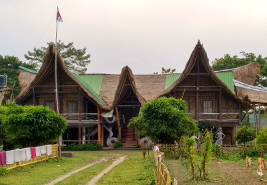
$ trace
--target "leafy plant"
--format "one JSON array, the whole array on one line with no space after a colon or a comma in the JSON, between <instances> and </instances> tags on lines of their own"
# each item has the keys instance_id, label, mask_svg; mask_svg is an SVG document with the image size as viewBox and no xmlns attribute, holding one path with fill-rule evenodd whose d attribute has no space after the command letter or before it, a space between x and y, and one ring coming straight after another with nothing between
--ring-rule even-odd
<instances>
[{"instance_id":1,"label":"leafy plant","mask_svg":"<svg viewBox=\"0 0 267 185\"><path fill-rule=\"evenodd\" d=\"M130 119L129 127L134 127L139 131L141 136L148 136L154 141L162 143L172 144L177 141L183 136L189 136L197 132L197 126L192 118L188 117L186 114L186 102L181 99L176 99L172 97L168 98L166 97L162 97L158 99L151 102L148 102L142 106L140 112L139 117Z\"/></svg>"},{"instance_id":2,"label":"leafy plant","mask_svg":"<svg viewBox=\"0 0 267 185\"><path fill-rule=\"evenodd\" d=\"M267 144L267 127L264 128L264 129L260 131L256 139L256 143L259 144Z\"/></svg>"},{"instance_id":3,"label":"leafy plant","mask_svg":"<svg viewBox=\"0 0 267 185\"><path fill-rule=\"evenodd\" d=\"M114 146L114 148L122 148L123 146L124 145L120 142L116 142Z\"/></svg>"},{"instance_id":4,"label":"leafy plant","mask_svg":"<svg viewBox=\"0 0 267 185\"><path fill-rule=\"evenodd\" d=\"M62 148L62 151L93 151L102 150L102 146L101 146L97 143L88 143L90 144L85 144L81 145L71 144L66 147Z\"/></svg>"},{"instance_id":5,"label":"leafy plant","mask_svg":"<svg viewBox=\"0 0 267 185\"><path fill-rule=\"evenodd\" d=\"M255 133L254 129L250 128L247 126L240 126L235 134L235 138L238 142L238 143L242 144L240 143L244 144L255 139Z\"/></svg>"},{"instance_id":6,"label":"leafy plant","mask_svg":"<svg viewBox=\"0 0 267 185\"><path fill-rule=\"evenodd\" d=\"M61 116L56 114L55 112L48 108L40 106L22 106L14 104L9 104L6 111L4 116L2 119L2 125L4 136L4 140L11 144L18 145L16 146L23 147L34 146L46 144L51 142L57 139L61 135L62 135L67 126L66 120Z\"/></svg>"},{"instance_id":7,"label":"leafy plant","mask_svg":"<svg viewBox=\"0 0 267 185\"><path fill-rule=\"evenodd\" d=\"M206 163L209 162L210 159L213 153L212 152L213 142L212 144L213 140L213 136L210 132L206 130L204 137L204 139L201 149L201 169L203 172L203 177L205 180L206 176Z\"/></svg>"}]
</instances>

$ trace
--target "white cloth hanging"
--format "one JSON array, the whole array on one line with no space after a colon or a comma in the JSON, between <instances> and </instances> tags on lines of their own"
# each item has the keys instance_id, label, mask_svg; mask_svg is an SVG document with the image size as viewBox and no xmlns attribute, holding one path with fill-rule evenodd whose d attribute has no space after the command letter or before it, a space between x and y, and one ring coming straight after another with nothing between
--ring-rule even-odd
<instances>
[{"instance_id":1,"label":"white cloth hanging","mask_svg":"<svg viewBox=\"0 0 267 185\"><path fill-rule=\"evenodd\" d=\"M18 149L14 150L15 161L13 162L21 162L22 160L22 154L21 149Z\"/></svg>"},{"instance_id":2,"label":"white cloth hanging","mask_svg":"<svg viewBox=\"0 0 267 185\"><path fill-rule=\"evenodd\" d=\"M9 165L13 164L14 162L14 150L10 150L12 151L6 151L6 164Z\"/></svg>"},{"instance_id":3,"label":"white cloth hanging","mask_svg":"<svg viewBox=\"0 0 267 185\"><path fill-rule=\"evenodd\" d=\"M39 147L35 147L36 153L36 157L40 157L41 155L41 148Z\"/></svg>"},{"instance_id":4,"label":"white cloth hanging","mask_svg":"<svg viewBox=\"0 0 267 185\"><path fill-rule=\"evenodd\" d=\"M52 154L52 145L46 145L47 156L53 155Z\"/></svg>"},{"instance_id":5,"label":"white cloth hanging","mask_svg":"<svg viewBox=\"0 0 267 185\"><path fill-rule=\"evenodd\" d=\"M41 146L40 148L41 150L41 154L43 154L41 155L46 154L46 146Z\"/></svg>"},{"instance_id":6,"label":"white cloth hanging","mask_svg":"<svg viewBox=\"0 0 267 185\"><path fill-rule=\"evenodd\" d=\"M31 149L29 148L25 148L26 157L26 161L29 161L31 158Z\"/></svg>"},{"instance_id":7,"label":"white cloth hanging","mask_svg":"<svg viewBox=\"0 0 267 185\"><path fill-rule=\"evenodd\" d=\"M26 150L25 149L21 149L20 148L21 152L22 161L25 161L26 159Z\"/></svg>"}]
</instances>

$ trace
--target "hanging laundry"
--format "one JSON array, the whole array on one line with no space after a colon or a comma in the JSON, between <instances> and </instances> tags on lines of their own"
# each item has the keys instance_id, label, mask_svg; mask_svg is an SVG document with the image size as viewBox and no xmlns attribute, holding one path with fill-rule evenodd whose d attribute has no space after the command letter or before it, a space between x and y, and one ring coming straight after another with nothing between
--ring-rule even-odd
<instances>
[{"instance_id":1,"label":"hanging laundry","mask_svg":"<svg viewBox=\"0 0 267 185\"><path fill-rule=\"evenodd\" d=\"M33 159L36 158L36 151L35 147L32 147L31 150L31 156Z\"/></svg>"},{"instance_id":2,"label":"hanging laundry","mask_svg":"<svg viewBox=\"0 0 267 185\"><path fill-rule=\"evenodd\" d=\"M29 161L31 158L32 157L31 152L31 148L25 148L26 157L26 161Z\"/></svg>"},{"instance_id":3,"label":"hanging laundry","mask_svg":"<svg viewBox=\"0 0 267 185\"><path fill-rule=\"evenodd\" d=\"M5 166L6 164L6 152L0 152L0 166Z\"/></svg>"},{"instance_id":4,"label":"hanging laundry","mask_svg":"<svg viewBox=\"0 0 267 185\"><path fill-rule=\"evenodd\" d=\"M19 150L21 150L22 161L25 161L26 159L26 150L24 148Z\"/></svg>"},{"instance_id":5,"label":"hanging laundry","mask_svg":"<svg viewBox=\"0 0 267 185\"><path fill-rule=\"evenodd\" d=\"M9 165L13 164L14 162L14 150L10 150L12 151L6 151L6 164Z\"/></svg>"},{"instance_id":6,"label":"hanging laundry","mask_svg":"<svg viewBox=\"0 0 267 185\"><path fill-rule=\"evenodd\" d=\"M41 148L39 147L35 147L36 153L36 157L40 157L41 155Z\"/></svg>"},{"instance_id":7,"label":"hanging laundry","mask_svg":"<svg viewBox=\"0 0 267 185\"><path fill-rule=\"evenodd\" d=\"M46 146L41 146L40 148L41 150L41 154L43 154L41 155L46 154Z\"/></svg>"},{"instance_id":8,"label":"hanging laundry","mask_svg":"<svg viewBox=\"0 0 267 185\"><path fill-rule=\"evenodd\" d=\"M48 156L52 155L52 145L46 145L47 155Z\"/></svg>"},{"instance_id":9,"label":"hanging laundry","mask_svg":"<svg viewBox=\"0 0 267 185\"><path fill-rule=\"evenodd\" d=\"M15 161L13 162L21 162L22 160L22 154L21 149L18 149L14 150Z\"/></svg>"}]
</instances>

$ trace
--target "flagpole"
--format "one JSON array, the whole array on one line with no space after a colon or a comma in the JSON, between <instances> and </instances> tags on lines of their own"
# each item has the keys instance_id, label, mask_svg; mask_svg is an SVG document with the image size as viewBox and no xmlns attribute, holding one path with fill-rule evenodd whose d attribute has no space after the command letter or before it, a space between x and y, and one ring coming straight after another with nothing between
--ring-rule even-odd
<instances>
[{"instance_id":1,"label":"flagpole","mask_svg":"<svg viewBox=\"0 0 267 185\"><path fill-rule=\"evenodd\" d=\"M56 108L56 112L58 116L59 114L59 110L58 95L58 87L57 72L57 39L58 23L58 17L57 17L58 15L57 16L56 14L56 33L55 48L55 92ZM59 147L59 157L61 157L61 135L58 141ZM58 6L57 8L57 14L58 14L59 11L58 10Z\"/></svg>"},{"instance_id":2,"label":"flagpole","mask_svg":"<svg viewBox=\"0 0 267 185\"><path fill-rule=\"evenodd\" d=\"M58 21L56 16L56 33L55 48L55 91L56 107L56 113L59 114L59 110L58 99L58 84L57 80L58 82L57 77L57 37L58 25ZM58 12L58 6L57 8L57 14Z\"/></svg>"}]
</instances>

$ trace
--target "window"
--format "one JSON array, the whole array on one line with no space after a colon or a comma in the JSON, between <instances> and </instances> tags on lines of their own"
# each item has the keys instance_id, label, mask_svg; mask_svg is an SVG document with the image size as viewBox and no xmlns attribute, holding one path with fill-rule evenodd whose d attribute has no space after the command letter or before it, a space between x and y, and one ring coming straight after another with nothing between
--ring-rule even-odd
<instances>
[{"instance_id":1,"label":"window","mask_svg":"<svg viewBox=\"0 0 267 185\"><path fill-rule=\"evenodd\" d=\"M67 113L77 113L77 102L73 101L69 101L68 103L67 101Z\"/></svg>"},{"instance_id":2,"label":"window","mask_svg":"<svg viewBox=\"0 0 267 185\"><path fill-rule=\"evenodd\" d=\"M46 101L45 103L45 107L47 107L55 111L55 102L53 101Z\"/></svg>"},{"instance_id":3,"label":"window","mask_svg":"<svg viewBox=\"0 0 267 185\"><path fill-rule=\"evenodd\" d=\"M203 113L212 113L213 112L212 109L212 101L210 100L206 101L204 101L203 104Z\"/></svg>"}]
</instances>

